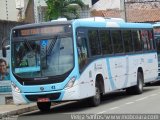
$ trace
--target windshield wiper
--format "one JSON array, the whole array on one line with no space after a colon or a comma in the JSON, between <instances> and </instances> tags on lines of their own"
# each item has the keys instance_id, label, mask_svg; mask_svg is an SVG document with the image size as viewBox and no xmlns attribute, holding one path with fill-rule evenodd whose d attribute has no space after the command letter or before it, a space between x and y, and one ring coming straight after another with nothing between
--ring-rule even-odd
<instances>
[{"instance_id":1,"label":"windshield wiper","mask_svg":"<svg viewBox=\"0 0 160 120\"><path fill-rule=\"evenodd\" d=\"M47 53L48 56L51 55L52 52L56 44L60 38L60 35L56 35L55 38L53 38L48 48Z\"/></svg>"},{"instance_id":2,"label":"windshield wiper","mask_svg":"<svg viewBox=\"0 0 160 120\"><path fill-rule=\"evenodd\" d=\"M57 40L57 37L56 39L52 39L47 51L47 54L48 56L51 55L52 50L54 47Z\"/></svg>"}]
</instances>

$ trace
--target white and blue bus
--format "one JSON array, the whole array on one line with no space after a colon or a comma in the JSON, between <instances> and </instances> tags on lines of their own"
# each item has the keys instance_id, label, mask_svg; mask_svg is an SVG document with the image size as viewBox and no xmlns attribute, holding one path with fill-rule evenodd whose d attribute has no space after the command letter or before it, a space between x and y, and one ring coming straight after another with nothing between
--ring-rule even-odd
<instances>
[{"instance_id":1,"label":"white and blue bus","mask_svg":"<svg viewBox=\"0 0 160 120\"><path fill-rule=\"evenodd\" d=\"M99 17L93 18L79 19L68 21L56 21L43 23L31 24L14 27L11 33L11 61L10 68L14 103L17 104L36 102L39 109L43 111L50 110L51 102L56 101L64 101L88 99L93 106L99 105L101 101L101 95L117 90L125 89L127 93L139 94L143 92L143 84L153 81L158 77L158 65L156 48L153 36L153 28L151 24L143 23L127 23L122 20L110 18L106 19Z\"/></svg>"}]
</instances>

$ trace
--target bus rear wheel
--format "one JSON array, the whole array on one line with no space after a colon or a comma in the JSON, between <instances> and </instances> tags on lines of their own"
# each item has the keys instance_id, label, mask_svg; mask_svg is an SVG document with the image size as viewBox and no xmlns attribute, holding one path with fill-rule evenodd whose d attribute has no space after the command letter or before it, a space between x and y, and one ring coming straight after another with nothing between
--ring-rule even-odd
<instances>
[{"instance_id":1,"label":"bus rear wheel","mask_svg":"<svg viewBox=\"0 0 160 120\"><path fill-rule=\"evenodd\" d=\"M100 88L98 83L96 83L95 90L95 96L92 97L90 101L92 106L97 106L101 103L101 99Z\"/></svg>"},{"instance_id":2,"label":"bus rear wheel","mask_svg":"<svg viewBox=\"0 0 160 120\"><path fill-rule=\"evenodd\" d=\"M40 111L45 112L49 111L51 106L51 102L37 102L37 107L38 107Z\"/></svg>"},{"instance_id":3,"label":"bus rear wheel","mask_svg":"<svg viewBox=\"0 0 160 120\"><path fill-rule=\"evenodd\" d=\"M137 75L137 85L136 85L132 87L127 88L126 91L127 93L132 94L141 94L143 91L143 83L144 79L143 81L143 76L141 72L138 72Z\"/></svg>"},{"instance_id":4,"label":"bus rear wheel","mask_svg":"<svg viewBox=\"0 0 160 120\"><path fill-rule=\"evenodd\" d=\"M138 72L137 79L137 85L135 87L135 93L137 94L141 94L143 91L143 77L141 72Z\"/></svg>"}]
</instances>

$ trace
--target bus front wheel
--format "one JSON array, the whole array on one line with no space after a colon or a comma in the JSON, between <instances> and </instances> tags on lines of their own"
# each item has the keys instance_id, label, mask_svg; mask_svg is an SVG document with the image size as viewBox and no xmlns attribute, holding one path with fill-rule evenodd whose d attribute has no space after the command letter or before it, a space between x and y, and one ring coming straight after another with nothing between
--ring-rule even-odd
<instances>
[{"instance_id":1,"label":"bus front wheel","mask_svg":"<svg viewBox=\"0 0 160 120\"><path fill-rule=\"evenodd\" d=\"M51 102L37 102L37 107L38 107L40 111L44 112L49 111L51 106Z\"/></svg>"},{"instance_id":2,"label":"bus front wheel","mask_svg":"<svg viewBox=\"0 0 160 120\"><path fill-rule=\"evenodd\" d=\"M101 100L100 88L98 83L96 83L95 90L95 96L92 97L90 101L92 106L98 106L100 104Z\"/></svg>"}]
</instances>

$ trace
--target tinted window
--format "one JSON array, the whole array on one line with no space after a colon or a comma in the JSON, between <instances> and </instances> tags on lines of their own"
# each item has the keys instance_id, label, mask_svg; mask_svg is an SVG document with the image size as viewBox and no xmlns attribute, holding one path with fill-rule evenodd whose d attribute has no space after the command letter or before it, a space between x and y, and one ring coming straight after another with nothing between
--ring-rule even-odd
<instances>
[{"instance_id":1,"label":"tinted window","mask_svg":"<svg viewBox=\"0 0 160 120\"><path fill-rule=\"evenodd\" d=\"M155 45L153 36L153 32L151 31L149 31L149 42L150 48L151 50L155 49ZM156 39L156 38L155 37L155 39ZM159 38L158 37L158 39L159 39ZM160 49L160 48L159 47L159 49Z\"/></svg>"},{"instance_id":2,"label":"tinted window","mask_svg":"<svg viewBox=\"0 0 160 120\"><path fill-rule=\"evenodd\" d=\"M129 30L124 30L122 31L123 37L124 42L125 52L132 52L133 51L133 47L132 40L131 31Z\"/></svg>"},{"instance_id":3,"label":"tinted window","mask_svg":"<svg viewBox=\"0 0 160 120\"><path fill-rule=\"evenodd\" d=\"M88 50L87 47L88 49L87 45L86 32L86 30L84 29L79 29L77 32L77 46L78 54L79 68L82 69L83 69L83 68L87 63L88 54Z\"/></svg>"},{"instance_id":4,"label":"tinted window","mask_svg":"<svg viewBox=\"0 0 160 120\"><path fill-rule=\"evenodd\" d=\"M100 30L99 33L102 47L102 53L105 54L112 54L113 52L112 48L112 44L110 36L110 34L109 30Z\"/></svg>"},{"instance_id":5,"label":"tinted window","mask_svg":"<svg viewBox=\"0 0 160 120\"><path fill-rule=\"evenodd\" d=\"M143 50L147 50L149 48L148 43L149 38L148 37L148 31L146 30L141 30L141 33L142 45Z\"/></svg>"},{"instance_id":6,"label":"tinted window","mask_svg":"<svg viewBox=\"0 0 160 120\"><path fill-rule=\"evenodd\" d=\"M121 33L120 30L112 30L111 34L113 42L114 52L117 53L122 53L123 51L123 45L121 37Z\"/></svg>"},{"instance_id":7,"label":"tinted window","mask_svg":"<svg viewBox=\"0 0 160 120\"><path fill-rule=\"evenodd\" d=\"M132 35L134 43L134 47L135 51L141 51L142 49L141 43L140 32L138 30L134 30L133 32L132 30Z\"/></svg>"},{"instance_id":8,"label":"tinted window","mask_svg":"<svg viewBox=\"0 0 160 120\"><path fill-rule=\"evenodd\" d=\"M88 33L89 43L90 45L91 55L97 55L101 54L100 50L100 46L98 38L98 31L96 30L89 30Z\"/></svg>"}]
</instances>

